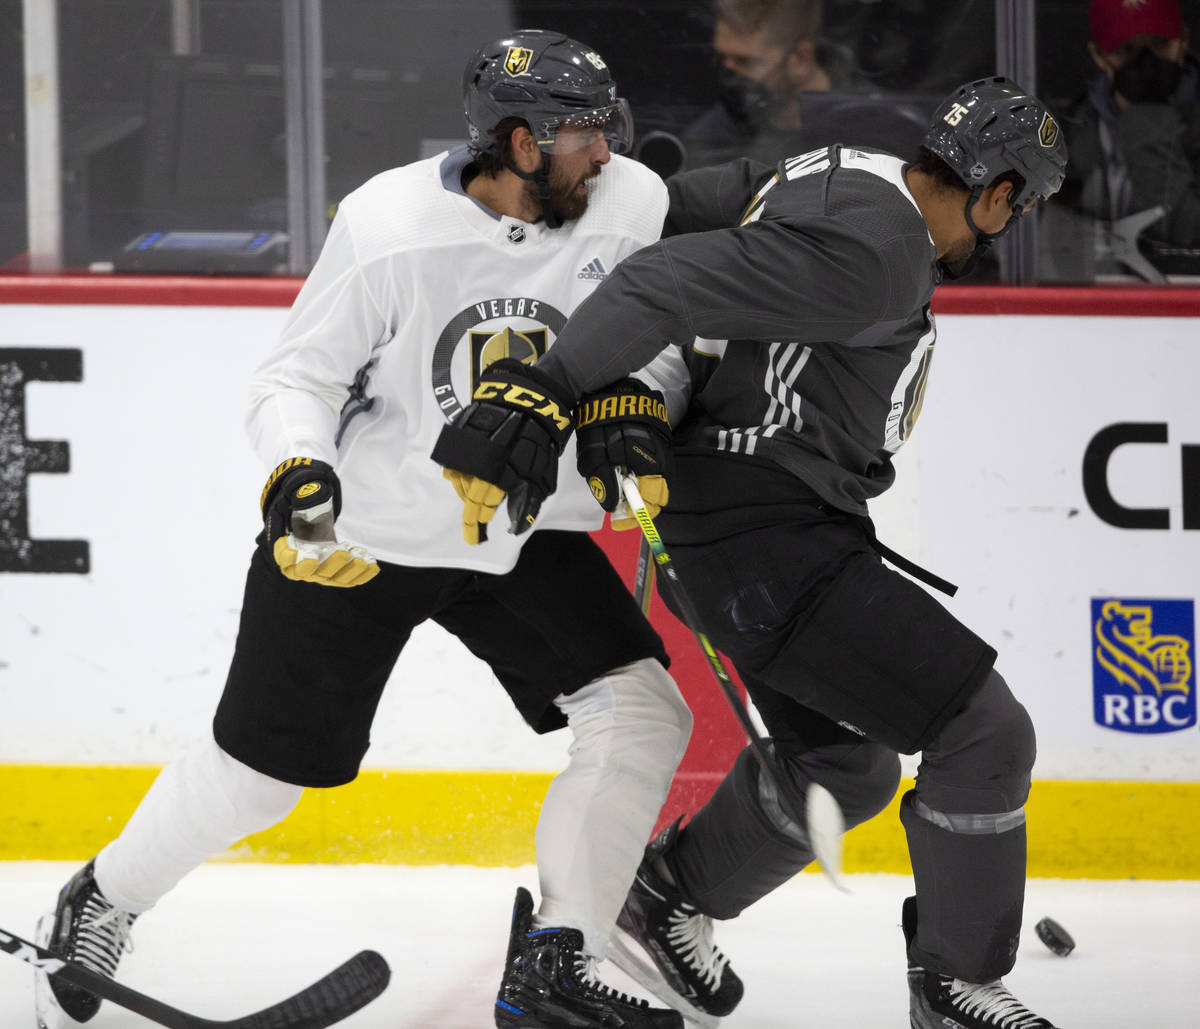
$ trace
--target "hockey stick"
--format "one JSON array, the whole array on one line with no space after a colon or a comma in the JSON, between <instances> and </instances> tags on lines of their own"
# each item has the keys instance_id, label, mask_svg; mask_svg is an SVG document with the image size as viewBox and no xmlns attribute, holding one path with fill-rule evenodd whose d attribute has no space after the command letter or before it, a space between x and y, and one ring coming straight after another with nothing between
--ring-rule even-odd
<instances>
[{"instance_id":1,"label":"hockey stick","mask_svg":"<svg viewBox=\"0 0 1200 1029\"><path fill-rule=\"evenodd\" d=\"M639 545L633 593L644 615L648 617L652 600L655 577L651 548L644 533L639 540Z\"/></svg>"},{"instance_id":2,"label":"hockey stick","mask_svg":"<svg viewBox=\"0 0 1200 1029\"><path fill-rule=\"evenodd\" d=\"M390 978L390 969L381 955L374 951L364 950L301 992L256 1013L225 1021L207 1019L178 1010L75 962L56 957L53 953L4 930L0 930L0 949L47 975L52 975L170 1029L325 1029L360 1009L383 992Z\"/></svg>"},{"instance_id":3,"label":"hockey stick","mask_svg":"<svg viewBox=\"0 0 1200 1029\"><path fill-rule=\"evenodd\" d=\"M618 475L627 507L639 525L657 566L665 576L687 627L697 640L726 699L747 737L754 756L781 798L785 796L771 758L768 754L763 740L723 663L722 659L700 627L700 622L689 595L682 585L663 542L640 494L635 475L619 468ZM837 801L827 789L814 782L809 785L806 796L804 821L810 847L824 872L834 886L844 892L849 892L841 880L841 854L844 819Z\"/></svg>"}]
</instances>

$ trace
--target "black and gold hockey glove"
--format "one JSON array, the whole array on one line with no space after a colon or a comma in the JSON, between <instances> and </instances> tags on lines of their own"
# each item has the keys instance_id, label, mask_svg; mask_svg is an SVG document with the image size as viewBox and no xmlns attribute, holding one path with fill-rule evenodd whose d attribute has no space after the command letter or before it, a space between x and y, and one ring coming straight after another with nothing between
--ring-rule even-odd
<instances>
[{"instance_id":1,"label":"black and gold hockey glove","mask_svg":"<svg viewBox=\"0 0 1200 1029\"><path fill-rule=\"evenodd\" d=\"M637 477L638 486L651 518L668 502L668 478L674 470L671 430L663 394L632 378L626 378L599 392L586 395L581 399L576 412L577 444L577 466L596 499L606 511L614 513L609 523L618 531L638 525L623 506L617 514L622 498L616 469L624 469Z\"/></svg>"},{"instance_id":2,"label":"black and gold hockey glove","mask_svg":"<svg viewBox=\"0 0 1200 1029\"><path fill-rule=\"evenodd\" d=\"M334 532L334 522L341 509L340 485L334 470L326 463L313 458L299 457L285 460L270 475L259 500L264 520L264 547L288 579L338 587L351 587L365 584L380 571L375 558L362 547L338 541Z\"/></svg>"},{"instance_id":3,"label":"black and gold hockey glove","mask_svg":"<svg viewBox=\"0 0 1200 1029\"><path fill-rule=\"evenodd\" d=\"M556 489L558 460L572 431L569 396L565 388L537 368L506 357L486 367L472 400L441 432L431 455L464 502L463 535L468 544L477 544L487 539L487 524L506 495L511 532L519 535L532 526L544 501Z\"/></svg>"}]
</instances>

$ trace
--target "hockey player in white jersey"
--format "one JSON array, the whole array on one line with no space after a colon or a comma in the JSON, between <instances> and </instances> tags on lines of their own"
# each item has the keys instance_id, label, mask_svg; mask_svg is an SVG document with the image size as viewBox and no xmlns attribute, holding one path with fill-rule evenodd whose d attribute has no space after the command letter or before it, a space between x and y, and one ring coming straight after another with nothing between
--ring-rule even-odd
<instances>
[{"instance_id":1,"label":"hockey player in white jersey","mask_svg":"<svg viewBox=\"0 0 1200 1029\"><path fill-rule=\"evenodd\" d=\"M134 920L207 858L286 817L306 787L334 787L356 778L377 703L414 625L433 618L489 664L525 720L539 734L568 725L573 735L570 762L548 790L537 829L540 907L523 888L517 895L506 964L494 1016L499 1027L624 1026L633 1029L682 1029L681 1016L612 990L595 973L690 733L691 717L670 675L661 641L588 533L604 518L575 469L574 444L562 456L571 473L543 508L536 490L514 497L509 509L518 527L538 518L536 532L493 532L489 547L471 546L488 529L478 521L456 529L462 509L430 454L441 428L469 402L495 361L533 363L547 351L571 312L625 256L658 238L667 207L666 189L656 174L617 154L631 143L631 115L600 55L558 33L524 29L480 48L467 64L463 85L470 144L379 174L344 199L277 344L253 380L247 426L253 445L270 472L260 500L265 525L250 563L235 653L208 742L165 768L122 832L63 887L56 911L43 920L41 940L58 953L112 976ZM39 1016L87 1021L100 1005L96 997L52 978L39 989ZM554 491L556 453L541 470Z\"/></svg>"}]
</instances>

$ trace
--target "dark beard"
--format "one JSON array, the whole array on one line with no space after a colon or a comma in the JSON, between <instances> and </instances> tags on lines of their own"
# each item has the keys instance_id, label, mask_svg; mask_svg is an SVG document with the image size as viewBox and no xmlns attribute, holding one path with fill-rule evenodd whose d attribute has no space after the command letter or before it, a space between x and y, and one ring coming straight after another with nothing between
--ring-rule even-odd
<instances>
[{"instance_id":1,"label":"dark beard","mask_svg":"<svg viewBox=\"0 0 1200 1029\"><path fill-rule=\"evenodd\" d=\"M551 191L551 206L554 213L561 222L578 219L586 212L590 197L589 193L575 194L575 188L578 184L577 180L569 181L552 162L549 174L549 183ZM532 182L526 182L526 189L540 207L536 185ZM596 173L585 176L585 181L595 177Z\"/></svg>"}]
</instances>

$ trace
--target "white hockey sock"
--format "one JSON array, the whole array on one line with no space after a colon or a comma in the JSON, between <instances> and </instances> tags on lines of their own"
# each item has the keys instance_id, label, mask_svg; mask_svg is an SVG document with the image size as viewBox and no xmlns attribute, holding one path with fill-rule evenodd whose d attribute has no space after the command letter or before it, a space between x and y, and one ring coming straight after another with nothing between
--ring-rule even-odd
<instances>
[{"instance_id":1,"label":"white hockey sock","mask_svg":"<svg viewBox=\"0 0 1200 1029\"><path fill-rule=\"evenodd\" d=\"M223 752L211 738L185 756L165 766L118 837L100 851L95 864L96 883L108 901L135 914L146 911L193 869L250 834L270 827L287 816L297 803L304 789L260 774Z\"/></svg>"},{"instance_id":2,"label":"white hockey sock","mask_svg":"<svg viewBox=\"0 0 1200 1029\"><path fill-rule=\"evenodd\" d=\"M536 833L541 902L535 921L539 926L571 926L583 931L586 953L601 959L690 735L692 718L674 682L656 660L647 659L622 667L569 696L560 696L555 702L566 715L574 737L568 767L553 780L545 798Z\"/></svg>"}]
</instances>

